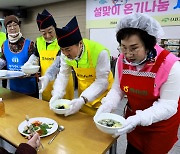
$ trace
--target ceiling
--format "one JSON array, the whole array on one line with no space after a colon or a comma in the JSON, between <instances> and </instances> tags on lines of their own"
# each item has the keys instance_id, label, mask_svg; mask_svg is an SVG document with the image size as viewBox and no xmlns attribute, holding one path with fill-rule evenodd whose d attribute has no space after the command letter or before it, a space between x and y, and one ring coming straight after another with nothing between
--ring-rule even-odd
<instances>
[{"instance_id":1,"label":"ceiling","mask_svg":"<svg viewBox=\"0 0 180 154\"><path fill-rule=\"evenodd\" d=\"M52 3L63 1L66 1L64 0L0 0L0 7L1 11L3 9L15 9L19 7L23 8L27 8L41 5Z\"/></svg>"}]
</instances>

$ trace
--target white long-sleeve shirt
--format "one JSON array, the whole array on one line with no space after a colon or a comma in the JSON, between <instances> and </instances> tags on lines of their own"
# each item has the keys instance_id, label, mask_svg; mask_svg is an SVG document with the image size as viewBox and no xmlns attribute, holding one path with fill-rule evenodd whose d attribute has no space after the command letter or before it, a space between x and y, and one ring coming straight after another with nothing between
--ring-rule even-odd
<instances>
[{"instance_id":1,"label":"white long-sleeve shirt","mask_svg":"<svg viewBox=\"0 0 180 154\"><path fill-rule=\"evenodd\" d=\"M96 78L94 82L86 89L83 91L81 95L82 95L88 99L88 101L92 101L100 95L107 89L108 85L108 78L110 70L110 58L107 51L103 50L99 55L97 64L96 69ZM54 96L56 95L60 97L61 98L65 95L65 91L72 69L65 61L65 55L63 54L61 54L61 65L59 74L58 74L54 84L54 90L52 91L52 95Z\"/></svg>"},{"instance_id":2,"label":"white long-sleeve shirt","mask_svg":"<svg viewBox=\"0 0 180 154\"><path fill-rule=\"evenodd\" d=\"M56 80L54 79L58 76L57 75L59 72L61 64L61 61L60 56L56 56L56 58L52 65L48 68L45 74L45 76L47 76L49 80L50 81Z\"/></svg>"}]
</instances>

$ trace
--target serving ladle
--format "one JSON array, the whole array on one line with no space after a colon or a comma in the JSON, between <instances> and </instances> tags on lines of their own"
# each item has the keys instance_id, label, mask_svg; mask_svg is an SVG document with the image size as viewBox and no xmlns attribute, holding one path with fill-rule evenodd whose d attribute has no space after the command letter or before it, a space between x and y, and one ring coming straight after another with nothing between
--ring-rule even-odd
<instances>
[{"instance_id":1,"label":"serving ladle","mask_svg":"<svg viewBox=\"0 0 180 154\"><path fill-rule=\"evenodd\" d=\"M60 127L59 125L56 133L53 137L48 143L49 144L53 143L52 142L56 137L59 133L65 129L64 126L60 125Z\"/></svg>"}]
</instances>

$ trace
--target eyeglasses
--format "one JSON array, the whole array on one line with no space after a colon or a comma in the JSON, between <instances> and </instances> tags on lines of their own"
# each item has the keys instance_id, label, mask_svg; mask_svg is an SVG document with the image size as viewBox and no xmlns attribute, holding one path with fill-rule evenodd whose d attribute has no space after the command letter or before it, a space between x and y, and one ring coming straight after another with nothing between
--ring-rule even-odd
<instances>
[{"instance_id":1,"label":"eyeglasses","mask_svg":"<svg viewBox=\"0 0 180 154\"><path fill-rule=\"evenodd\" d=\"M123 46L118 46L117 50L121 53L121 52L125 54L129 53L133 54L137 54L137 52L139 52L142 48L144 46L136 47L127 48Z\"/></svg>"},{"instance_id":2,"label":"eyeglasses","mask_svg":"<svg viewBox=\"0 0 180 154\"><path fill-rule=\"evenodd\" d=\"M19 25L17 23L13 23L15 24L7 25L7 28L17 27Z\"/></svg>"}]
</instances>

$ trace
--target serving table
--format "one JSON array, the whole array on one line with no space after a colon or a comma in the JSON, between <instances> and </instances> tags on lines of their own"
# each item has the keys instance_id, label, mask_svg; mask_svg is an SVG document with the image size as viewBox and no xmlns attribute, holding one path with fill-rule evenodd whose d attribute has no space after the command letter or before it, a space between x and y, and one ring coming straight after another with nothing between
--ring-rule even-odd
<instances>
[{"instance_id":1,"label":"serving table","mask_svg":"<svg viewBox=\"0 0 180 154\"><path fill-rule=\"evenodd\" d=\"M49 105L48 102L34 98L29 96L14 92L4 88L0 88L0 97L2 97L5 104L5 109L6 115L0 118L0 137L8 141L8 142L16 147L22 142L26 143L28 141L18 132L18 127L21 122L25 120L25 115L29 115L30 118L39 117L43 117L50 118L56 121L59 125L63 125L65 128L65 130L59 133L59 134L49 146L48 141L51 140L54 134L41 138L41 142L45 149L39 148L38 154L97 154L106 153L109 149L117 140L110 135L109 135L102 132L97 129L93 121L93 117L89 115L79 112L73 115L66 117L63 115L58 115L49 109Z\"/></svg>"}]
</instances>

